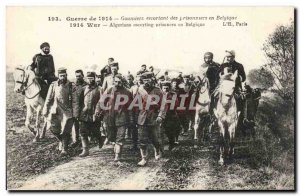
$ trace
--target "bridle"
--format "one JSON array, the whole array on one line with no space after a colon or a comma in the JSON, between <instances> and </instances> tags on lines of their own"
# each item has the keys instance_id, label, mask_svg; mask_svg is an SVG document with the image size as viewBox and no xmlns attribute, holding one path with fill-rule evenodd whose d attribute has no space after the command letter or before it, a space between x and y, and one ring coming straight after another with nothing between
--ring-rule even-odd
<instances>
[{"instance_id":1,"label":"bridle","mask_svg":"<svg viewBox=\"0 0 300 196\"><path fill-rule=\"evenodd\" d=\"M28 99L32 99L36 97L36 96L40 93L41 89L39 85L39 90L34 96L30 97L27 96L25 92L29 87L33 85L36 79L36 76L29 85L27 85L29 77L29 74L26 78L25 74L26 76L25 72L26 73L24 69L20 68L16 68L16 70L19 70L23 72L22 77L23 75L22 80L23 81L14 81L17 83L21 84L20 90L21 88L22 90L20 91L23 92L24 92L25 97ZM25 89L22 89L23 87Z\"/></svg>"}]
</instances>

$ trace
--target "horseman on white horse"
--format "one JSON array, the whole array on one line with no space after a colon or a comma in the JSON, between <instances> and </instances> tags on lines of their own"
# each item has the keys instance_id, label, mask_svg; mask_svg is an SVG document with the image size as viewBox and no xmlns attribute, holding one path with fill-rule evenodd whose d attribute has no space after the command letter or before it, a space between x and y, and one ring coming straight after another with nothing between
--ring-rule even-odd
<instances>
[{"instance_id":1,"label":"horseman on white horse","mask_svg":"<svg viewBox=\"0 0 300 196\"><path fill-rule=\"evenodd\" d=\"M50 47L49 43L45 42L40 45L41 53L37 54L33 58L32 64L26 67L20 67L16 68L14 74L15 85L14 92L25 94L25 102L27 110L26 118L25 122L25 126L35 135L34 142L40 139L44 138L46 129L46 120L44 123L41 134L40 131L40 120L41 112L43 108L49 85L56 79L55 74L54 76L55 70L53 57L50 53ZM35 128L30 126L30 121L32 118L34 110L36 113L36 117Z\"/></svg>"}]
</instances>

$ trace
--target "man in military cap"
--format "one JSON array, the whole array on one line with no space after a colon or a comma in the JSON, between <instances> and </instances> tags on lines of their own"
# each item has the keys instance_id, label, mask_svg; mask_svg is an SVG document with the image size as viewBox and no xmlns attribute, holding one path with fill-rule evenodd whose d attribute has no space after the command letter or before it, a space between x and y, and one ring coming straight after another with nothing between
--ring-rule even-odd
<instances>
[{"instance_id":1,"label":"man in military cap","mask_svg":"<svg viewBox=\"0 0 300 196\"><path fill-rule=\"evenodd\" d=\"M160 145L158 136L160 132L159 131L162 121L165 117L165 110L162 110L161 107L163 95L162 91L157 87L156 88L153 81L152 72L146 72L142 75L143 85L139 88L137 93L141 96L141 100L143 108L139 112L137 120L138 130L138 134L139 146L142 158L142 159L138 164L139 166L143 166L147 163L148 151L148 145L152 143L154 147L155 157L156 160L160 159L161 155L160 149ZM156 104L149 105L148 101L153 99L158 99ZM148 109L146 106L148 105Z\"/></svg>"},{"instance_id":2,"label":"man in military cap","mask_svg":"<svg viewBox=\"0 0 300 196\"><path fill-rule=\"evenodd\" d=\"M165 81L165 79L163 75L159 77L158 80L157 87L162 88L162 87L161 83Z\"/></svg>"},{"instance_id":3,"label":"man in military cap","mask_svg":"<svg viewBox=\"0 0 300 196\"><path fill-rule=\"evenodd\" d=\"M177 96L180 102L181 102L183 98L180 96L184 96L182 95L186 94L184 90L181 88L180 88L178 79L177 78L173 78L171 81L171 89L170 91L175 94L177 94ZM187 122L186 110L178 110L177 112L179 119L182 131L183 132L181 133L186 135L188 127L186 126ZM178 133L175 137L175 144L179 144L178 139L179 139L179 135ZM186 98L185 99L186 101Z\"/></svg>"},{"instance_id":4,"label":"man in military cap","mask_svg":"<svg viewBox=\"0 0 300 196\"><path fill-rule=\"evenodd\" d=\"M114 161L120 161L121 154L124 143L126 130L127 127L134 123L132 111L127 109L132 100L132 96L130 91L123 86L122 77L119 73L115 77L113 86L108 87L104 92L101 98L98 102L96 110L96 115L99 116L104 113L104 120L107 126L108 132L108 140L114 144L114 149L115 157ZM121 98L127 99L125 104L121 104Z\"/></svg>"},{"instance_id":5,"label":"man in military cap","mask_svg":"<svg viewBox=\"0 0 300 196\"><path fill-rule=\"evenodd\" d=\"M127 84L127 88L130 89L134 84L133 80L134 82L134 78L132 74L128 71L128 75L126 77Z\"/></svg>"},{"instance_id":6,"label":"man in military cap","mask_svg":"<svg viewBox=\"0 0 300 196\"><path fill-rule=\"evenodd\" d=\"M224 70L227 69L227 72L230 73L234 74L234 73L237 69L238 73L238 76L236 80L235 92L237 96L236 96L238 111L240 111L242 112L240 116L242 117L243 116L243 112L244 102L241 96L240 96L243 89L242 86L242 81L243 83L246 79L246 76L243 65L235 61L235 51L231 50L230 51L226 51L226 55L225 57L227 62L222 64L220 67L219 73L224 74Z\"/></svg>"},{"instance_id":7,"label":"man in military cap","mask_svg":"<svg viewBox=\"0 0 300 196\"><path fill-rule=\"evenodd\" d=\"M44 84L49 85L58 78L55 77L55 69L53 57L50 53L50 47L49 43L45 42L40 45L41 53L37 54L33 57L33 61L31 65L30 64L31 69L35 72L36 76L41 80L39 80L40 84ZM46 84L45 82L46 80Z\"/></svg>"},{"instance_id":8,"label":"man in military cap","mask_svg":"<svg viewBox=\"0 0 300 196\"><path fill-rule=\"evenodd\" d=\"M228 72L233 74L237 69L238 72L238 76L236 82L236 91L238 92L242 91L242 81L243 83L246 79L246 75L244 70L244 66L241 64L235 61L235 51L231 50L230 51L226 51L226 55L225 57L227 62L222 64L219 71L222 74L224 74L224 69L226 68Z\"/></svg>"},{"instance_id":9,"label":"man in military cap","mask_svg":"<svg viewBox=\"0 0 300 196\"><path fill-rule=\"evenodd\" d=\"M179 73L179 74L177 78L177 79L179 82L179 84L183 83L183 78L182 74L184 73L180 72Z\"/></svg>"},{"instance_id":10,"label":"man in military cap","mask_svg":"<svg viewBox=\"0 0 300 196\"><path fill-rule=\"evenodd\" d=\"M87 84L87 83L84 79L84 75L82 70L80 69L75 71L75 75L76 79L75 83L76 87L76 92L79 96L84 90L84 88ZM78 145L80 141L79 134L79 121L78 119L74 119L74 128L73 137L74 141L72 142L71 147L74 147ZM82 104L81 102L80 104Z\"/></svg>"},{"instance_id":11,"label":"man in military cap","mask_svg":"<svg viewBox=\"0 0 300 196\"><path fill-rule=\"evenodd\" d=\"M54 82L50 85L43 110L43 115L48 118L46 119L51 122L49 123L50 127L47 127L56 137L59 141L60 145L61 155L66 155L71 132L74 121L73 118L78 118L79 114L79 104L78 97L76 93L76 88L75 84L70 82L67 78L67 73L65 68L59 68L58 71L58 80Z\"/></svg>"},{"instance_id":12,"label":"man in military cap","mask_svg":"<svg viewBox=\"0 0 300 196\"><path fill-rule=\"evenodd\" d=\"M144 63L142 66L141 64L141 70L137 72L137 75L141 75L146 72L149 72L147 71L147 67Z\"/></svg>"},{"instance_id":13,"label":"man in military cap","mask_svg":"<svg viewBox=\"0 0 300 196\"><path fill-rule=\"evenodd\" d=\"M169 145L169 149L170 151L174 148L175 144L175 137L179 135L181 130L181 126L178 114L177 113L176 109L179 105L179 101L178 97L176 97L174 108L170 108L169 104L166 111L166 116L162 124L162 126L164 129L165 133L168 138ZM173 100L173 96L177 96L176 94L176 93L170 91L171 87L171 82L169 81L165 81L161 83L162 87L162 92L163 90L164 95L167 99L168 100Z\"/></svg>"},{"instance_id":14,"label":"man in military cap","mask_svg":"<svg viewBox=\"0 0 300 196\"><path fill-rule=\"evenodd\" d=\"M84 89L80 92L79 96L80 108L80 115L78 119L80 123L80 133L83 151L82 152L79 156L83 157L89 155L89 145L88 136L93 136L98 140L100 149L102 147L103 143L101 139L100 130L100 123L96 121L95 115L94 115L96 107L96 105L98 102L100 98L100 93L99 89L96 84L95 79L95 72L87 72L87 85L82 88Z\"/></svg>"}]
</instances>

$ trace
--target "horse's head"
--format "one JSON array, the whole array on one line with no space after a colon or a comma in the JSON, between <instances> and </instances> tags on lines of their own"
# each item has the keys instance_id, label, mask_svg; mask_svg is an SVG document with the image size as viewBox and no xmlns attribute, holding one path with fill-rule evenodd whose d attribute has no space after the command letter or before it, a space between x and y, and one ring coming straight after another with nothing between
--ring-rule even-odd
<instances>
[{"instance_id":1,"label":"horse's head","mask_svg":"<svg viewBox=\"0 0 300 196\"><path fill-rule=\"evenodd\" d=\"M17 67L14 72L14 79L15 83L14 92L18 93L23 92L23 91L27 86L29 82L30 84L35 77L35 75L34 73L29 67L25 68L21 67Z\"/></svg>"},{"instance_id":2,"label":"horse's head","mask_svg":"<svg viewBox=\"0 0 300 196\"><path fill-rule=\"evenodd\" d=\"M234 74L226 72L222 75L220 77L220 84L219 89L218 89L220 94L222 94L222 99L226 101L223 102L228 102L233 96L234 95L234 91L236 83L236 78L238 77L238 73L236 70Z\"/></svg>"}]
</instances>

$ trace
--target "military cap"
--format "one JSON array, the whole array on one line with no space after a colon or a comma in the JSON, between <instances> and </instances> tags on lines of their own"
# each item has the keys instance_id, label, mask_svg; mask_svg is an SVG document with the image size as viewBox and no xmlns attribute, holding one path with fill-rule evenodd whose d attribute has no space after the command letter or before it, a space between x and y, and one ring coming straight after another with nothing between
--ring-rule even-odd
<instances>
[{"instance_id":1,"label":"military cap","mask_svg":"<svg viewBox=\"0 0 300 196\"><path fill-rule=\"evenodd\" d=\"M160 80L165 80L165 77L163 76L161 76L157 79Z\"/></svg>"},{"instance_id":2,"label":"military cap","mask_svg":"<svg viewBox=\"0 0 300 196\"><path fill-rule=\"evenodd\" d=\"M231 51L226 50L225 53L226 51L226 58L227 56L231 56L235 57L235 51L233 50L229 50Z\"/></svg>"},{"instance_id":3,"label":"military cap","mask_svg":"<svg viewBox=\"0 0 300 196\"><path fill-rule=\"evenodd\" d=\"M184 75L183 78L187 78L190 79L190 75Z\"/></svg>"},{"instance_id":4,"label":"military cap","mask_svg":"<svg viewBox=\"0 0 300 196\"><path fill-rule=\"evenodd\" d=\"M211 52L207 52L203 55L206 56L212 56L213 58L213 53Z\"/></svg>"},{"instance_id":5,"label":"military cap","mask_svg":"<svg viewBox=\"0 0 300 196\"><path fill-rule=\"evenodd\" d=\"M116 74L114 78L114 81L122 81L122 75L120 74Z\"/></svg>"},{"instance_id":6,"label":"military cap","mask_svg":"<svg viewBox=\"0 0 300 196\"><path fill-rule=\"evenodd\" d=\"M177 78L173 78L172 80L171 78L171 83L175 82L178 83L179 82Z\"/></svg>"},{"instance_id":7,"label":"military cap","mask_svg":"<svg viewBox=\"0 0 300 196\"><path fill-rule=\"evenodd\" d=\"M94 79L96 75L95 72L87 72L87 76L85 77L94 77Z\"/></svg>"},{"instance_id":8,"label":"military cap","mask_svg":"<svg viewBox=\"0 0 300 196\"><path fill-rule=\"evenodd\" d=\"M164 81L160 83L162 84L160 85L165 86L169 86L170 87L171 86L171 82L169 81Z\"/></svg>"},{"instance_id":9,"label":"military cap","mask_svg":"<svg viewBox=\"0 0 300 196\"><path fill-rule=\"evenodd\" d=\"M45 47L50 47L49 43L45 42L40 45L40 49L44 48Z\"/></svg>"},{"instance_id":10,"label":"military cap","mask_svg":"<svg viewBox=\"0 0 300 196\"><path fill-rule=\"evenodd\" d=\"M153 73L151 72L146 72L142 74L141 78L144 79L152 79L153 77Z\"/></svg>"},{"instance_id":11,"label":"military cap","mask_svg":"<svg viewBox=\"0 0 300 196\"><path fill-rule=\"evenodd\" d=\"M58 74L66 73L66 71L67 69L63 67L60 67L58 70Z\"/></svg>"},{"instance_id":12,"label":"military cap","mask_svg":"<svg viewBox=\"0 0 300 196\"><path fill-rule=\"evenodd\" d=\"M146 65L144 64L142 65L140 66L142 67L146 67Z\"/></svg>"}]
</instances>

